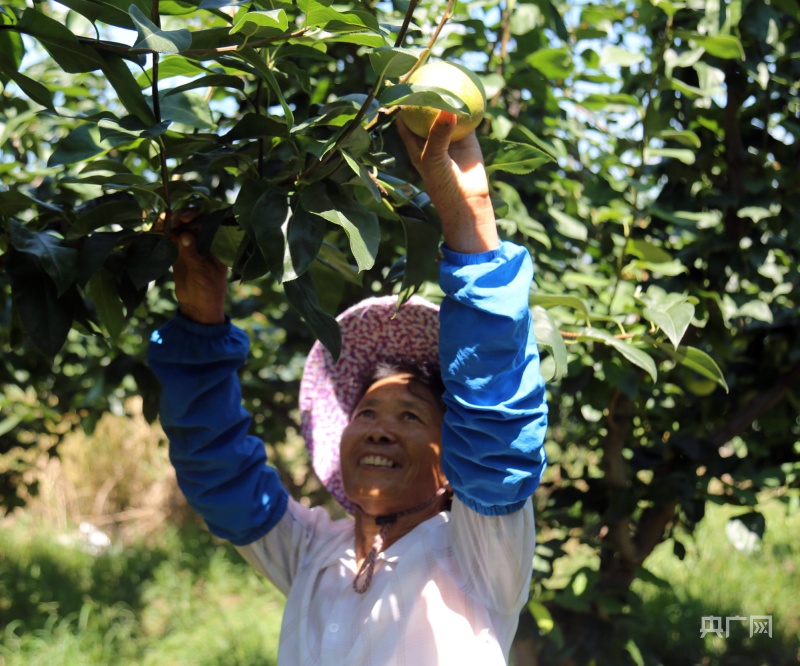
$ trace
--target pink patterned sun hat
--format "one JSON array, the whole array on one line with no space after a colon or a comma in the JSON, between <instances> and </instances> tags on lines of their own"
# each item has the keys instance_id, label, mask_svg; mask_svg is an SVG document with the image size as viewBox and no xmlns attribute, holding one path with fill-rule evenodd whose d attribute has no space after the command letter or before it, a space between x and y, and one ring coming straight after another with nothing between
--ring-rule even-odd
<instances>
[{"instance_id":1,"label":"pink patterned sun hat","mask_svg":"<svg viewBox=\"0 0 800 666\"><path fill-rule=\"evenodd\" d=\"M337 319L342 333L342 352L336 364L326 348L317 340L307 358L300 386L299 405L301 412L301 428L315 473L334 498L349 512L353 514L354 508L345 496L340 469L340 447L341 435L357 402L363 393L378 364L383 363L411 365L439 365L438 336L439 330L438 307L420 296L413 296L398 309L396 296L367 298L343 312Z\"/></svg>"}]
</instances>

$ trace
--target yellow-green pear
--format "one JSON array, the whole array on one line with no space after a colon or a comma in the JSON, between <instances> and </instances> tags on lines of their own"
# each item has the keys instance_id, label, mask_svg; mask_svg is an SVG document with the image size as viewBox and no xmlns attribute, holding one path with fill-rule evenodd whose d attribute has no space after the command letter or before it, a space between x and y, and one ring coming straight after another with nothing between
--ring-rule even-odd
<instances>
[{"instance_id":1,"label":"yellow-green pear","mask_svg":"<svg viewBox=\"0 0 800 666\"><path fill-rule=\"evenodd\" d=\"M412 73L407 83L440 88L453 94L465 102L467 108L457 114L457 125L451 140L458 141L474 130L484 118L486 103L486 95L481 81L472 71L461 65L444 61L428 62ZM400 113L403 122L417 135L423 138L427 138L432 124L439 113L439 109L423 106L402 106Z\"/></svg>"}]
</instances>

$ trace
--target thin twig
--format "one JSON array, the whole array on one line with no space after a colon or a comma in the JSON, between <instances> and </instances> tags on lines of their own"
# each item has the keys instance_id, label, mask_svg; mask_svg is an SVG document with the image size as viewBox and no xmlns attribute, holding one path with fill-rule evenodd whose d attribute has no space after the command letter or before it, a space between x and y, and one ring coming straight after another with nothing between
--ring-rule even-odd
<instances>
[{"instance_id":1,"label":"thin twig","mask_svg":"<svg viewBox=\"0 0 800 666\"><path fill-rule=\"evenodd\" d=\"M505 65L508 55L508 48L511 36L511 29L510 20L516 0L507 0L501 14L501 32L498 40L500 48L499 62L495 71L503 78L505 71ZM497 106L502 95L503 88L500 88L490 102L489 105L493 107ZM498 47L496 42L493 51Z\"/></svg>"},{"instance_id":2,"label":"thin twig","mask_svg":"<svg viewBox=\"0 0 800 666\"><path fill-rule=\"evenodd\" d=\"M159 147L160 174L164 192L165 211L164 216L164 226L167 234L171 229L172 216L168 169L167 164L166 147L160 135L157 140ZM162 120L159 92L159 60L160 56L157 51L151 50L153 76L151 85L154 115L156 124L160 124ZM159 0L153 0L152 4L151 21L160 29Z\"/></svg>"},{"instance_id":3,"label":"thin twig","mask_svg":"<svg viewBox=\"0 0 800 666\"><path fill-rule=\"evenodd\" d=\"M585 334L582 332L576 332L560 331L561 337L567 338L576 339L580 337ZM630 333L625 333L621 334L618 334L611 336L615 339L631 339L636 337L636 334Z\"/></svg>"},{"instance_id":4,"label":"thin twig","mask_svg":"<svg viewBox=\"0 0 800 666\"><path fill-rule=\"evenodd\" d=\"M405 83L410 77L427 59L445 24L452 16L455 0L448 0L448 3L441 18L440 19L434 32L414 66L399 79L399 83Z\"/></svg>"},{"instance_id":5,"label":"thin twig","mask_svg":"<svg viewBox=\"0 0 800 666\"><path fill-rule=\"evenodd\" d=\"M400 47L402 44L409 29L410 23L413 18L413 14L418 4L419 0L411 0L411 1L405 15L404 20L395 42L395 48Z\"/></svg>"},{"instance_id":6,"label":"thin twig","mask_svg":"<svg viewBox=\"0 0 800 666\"><path fill-rule=\"evenodd\" d=\"M409 78L427 59L439 35L445 24L452 16L452 10L455 0L449 0L444 12L438 23L437 27L417 61L411 69L399 79L398 84L404 84ZM364 127L368 131L374 129L377 125L382 124L399 111L399 106L395 106L390 109L381 108L373 119ZM409 13L416 6L416 2L409 9Z\"/></svg>"}]
</instances>

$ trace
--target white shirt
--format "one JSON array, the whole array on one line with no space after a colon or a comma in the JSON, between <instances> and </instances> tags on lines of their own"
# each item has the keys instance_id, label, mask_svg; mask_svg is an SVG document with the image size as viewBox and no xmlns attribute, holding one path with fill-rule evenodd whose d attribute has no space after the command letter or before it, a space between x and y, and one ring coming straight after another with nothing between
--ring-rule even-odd
<instances>
[{"instance_id":1,"label":"white shirt","mask_svg":"<svg viewBox=\"0 0 800 666\"><path fill-rule=\"evenodd\" d=\"M353 590L356 569L354 522L351 518L333 521L323 508L309 509L290 499L288 509L278 525L261 539L237 550L287 596L280 638L278 666L489 666L506 664L519 613L528 598L536 531L531 500L519 511L509 515L488 517L475 513L454 498L451 512L442 512L416 527L379 555L371 587L362 595Z\"/></svg>"}]
</instances>

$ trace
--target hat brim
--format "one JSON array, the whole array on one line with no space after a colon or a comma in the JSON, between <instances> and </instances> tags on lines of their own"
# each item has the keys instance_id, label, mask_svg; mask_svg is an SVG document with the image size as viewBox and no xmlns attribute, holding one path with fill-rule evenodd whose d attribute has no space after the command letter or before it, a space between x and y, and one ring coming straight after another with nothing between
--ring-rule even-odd
<instances>
[{"instance_id":1,"label":"hat brim","mask_svg":"<svg viewBox=\"0 0 800 666\"><path fill-rule=\"evenodd\" d=\"M413 296L397 309L397 297L391 296L365 299L344 312L337 318L342 334L342 349L338 362L334 363L328 350L317 341L308 355L300 386L299 401L301 416L301 428L315 473L334 498L350 513L354 512L354 506L346 498L341 475L340 446L342 433L377 366L382 363L409 365L439 365L438 338L439 330L438 307L420 296Z\"/></svg>"}]
</instances>

